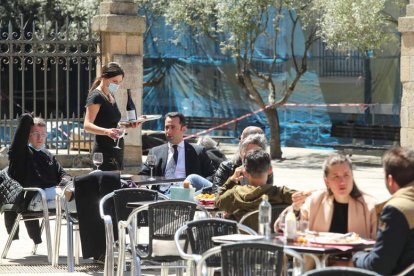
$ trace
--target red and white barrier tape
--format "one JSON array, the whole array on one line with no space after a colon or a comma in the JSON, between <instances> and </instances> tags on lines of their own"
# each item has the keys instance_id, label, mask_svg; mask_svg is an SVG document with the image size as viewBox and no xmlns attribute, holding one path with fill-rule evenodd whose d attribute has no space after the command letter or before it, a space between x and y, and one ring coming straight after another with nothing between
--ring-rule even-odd
<instances>
[{"instance_id":1,"label":"red and white barrier tape","mask_svg":"<svg viewBox=\"0 0 414 276\"><path fill-rule=\"evenodd\" d=\"M184 140L193 138L210 132L228 125L239 121L246 118L263 111L273 106L273 104L269 104L264 107L236 118L229 121L208 129L195 133L185 137ZM311 104L291 103L287 103L281 106L284 107L361 107L366 108L375 104L350 103L338 104Z\"/></svg>"}]
</instances>

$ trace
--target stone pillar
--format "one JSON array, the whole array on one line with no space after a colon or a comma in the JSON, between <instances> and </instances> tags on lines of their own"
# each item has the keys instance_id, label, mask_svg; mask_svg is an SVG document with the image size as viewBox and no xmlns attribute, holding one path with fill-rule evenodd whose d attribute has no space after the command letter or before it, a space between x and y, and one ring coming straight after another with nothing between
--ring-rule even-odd
<instances>
[{"instance_id":1,"label":"stone pillar","mask_svg":"<svg viewBox=\"0 0 414 276\"><path fill-rule=\"evenodd\" d=\"M92 18L92 29L100 34L101 38L101 45L102 65L112 61L117 62L121 65L125 73L125 77L119 90L114 94L119 108L124 118L126 117L126 102L127 96L126 89L131 89L131 93L137 109L138 117L142 112L143 78L143 34L145 31L145 18L137 15L138 7L132 0L105 0L100 5L100 14ZM130 129L125 139L124 160L125 166L134 167L142 163L142 154L141 129ZM101 64L98 64L97 74L100 75Z\"/></svg>"}]
</instances>

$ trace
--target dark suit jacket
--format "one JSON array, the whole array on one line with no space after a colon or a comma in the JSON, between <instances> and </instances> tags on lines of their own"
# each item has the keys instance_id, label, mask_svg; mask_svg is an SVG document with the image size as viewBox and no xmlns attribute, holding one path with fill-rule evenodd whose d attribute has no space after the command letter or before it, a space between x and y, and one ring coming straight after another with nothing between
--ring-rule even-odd
<instances>
[{"instance_id":1,"label":"dark suit jacket","mask_svg":"<svg viewBox=\"0 0 414 276\"><path fill-rule=\"evenodd\" d=\"M208 156L204 147L184 142L185 156L185 164L186 176L193 174L197 174L203 176L211 181L212 177L215 172L212 162ZM152 154L157 156L157 164L153 172L155 176L164 176L167 163L168 155L168 144L164 144L159 146L158 146L151 149L148 154ZM150 175L150 171L149 167L145 164L139 174L142 175Z\"/></svg>"}]
</instances>

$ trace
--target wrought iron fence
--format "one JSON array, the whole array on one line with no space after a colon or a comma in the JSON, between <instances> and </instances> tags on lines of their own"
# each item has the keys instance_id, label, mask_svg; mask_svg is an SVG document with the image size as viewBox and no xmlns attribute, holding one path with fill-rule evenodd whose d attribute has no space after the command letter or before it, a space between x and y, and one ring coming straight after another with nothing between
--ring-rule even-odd
<instances>
[{"instance_id":1,"label":"wrought iron fence","mask_svg":"<svg viewBox=\"0 0 414 276\"><path fill-rule=\"evenodd\" d=\"M3 25L0 21L0 113L1 117L0 140L0 146L6 146L10 144L17 122L18 116L25 112L31 112L46 119L48 130L48 137L47 144L50 148L61 149L67 149L68 155L71 149L76 149L77 151L90 149L91 137L83 134L83 124L84 108L89 86L95 77L97 60L100 56L98 44L101 40L92 34L90 21L77 23L66 21L62 26L48 21L44 17L43 22L27 21L22 16L14 22Z\"/></svg>"},{"instance_id":2,"label":"wrought iron fence","mask_svg":"<svg viewBox=\"0 0 414 276\"><path fill-rule=\"evenodd\" d=\"M319 77L330 77L334 76L341 77L358 77L364 74L364 56L362 53L355 51L350 51L349 53L345 53L333 50L329 50L323 42L320 42L319 47Z\"/></svg>"}]
</instances>

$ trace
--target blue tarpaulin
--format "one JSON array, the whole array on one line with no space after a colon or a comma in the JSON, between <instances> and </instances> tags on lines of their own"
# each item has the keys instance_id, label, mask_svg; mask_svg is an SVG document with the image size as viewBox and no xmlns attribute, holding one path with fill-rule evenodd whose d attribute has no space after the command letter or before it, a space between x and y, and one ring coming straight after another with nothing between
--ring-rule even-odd
<instances>
[{"instance_id":1,"label":"blue tarpaulin","mask_svg":"<svg viewBox=\"0 0 414 276\"><path fill-rule=\"evenodd\" d=\"M191 30L185 33L176 34L161 16L154 22L145 39L144 74L144 82L157 80L154 85L144 87L143 108L143 114L165 114L171 111L179 111L188 116L222 117L232 119L251 112L259 108L255 101L248 97L235 76L235 61L231 56L221 53L218 45L208 38L201 36L193 36ZM336 139L330 137L331 118L326 107L291 107L278 109L281 127L282 145L295 146L309 146L316 143L335 143ZM266 36L259 37L254 55L254 66L260 70L267 67L273 60L274 43L276 43L278 65L273 75L277 89L276 98L282 94L295 75L291 62L290 43L291 24L289 18L284 18L280 24L281 31L276 41L270 27ZM318 63L312 52L309 55L310 64L308 72L302 77L288 103L325 103L317 71L311 66ZM242 120L238 125L238 133L247 125L257 125L268 131L266 118L262 112ZM295 45L297 53L303 53L304 36L299 27L295 34ZM160 130L163 128L163 120L145 123L144 129ZM254 81L262 94L263 99L267 102L268 93L264 82L258 79Z\"/></svg>"}]
</instances>

